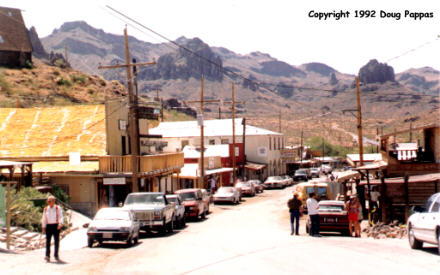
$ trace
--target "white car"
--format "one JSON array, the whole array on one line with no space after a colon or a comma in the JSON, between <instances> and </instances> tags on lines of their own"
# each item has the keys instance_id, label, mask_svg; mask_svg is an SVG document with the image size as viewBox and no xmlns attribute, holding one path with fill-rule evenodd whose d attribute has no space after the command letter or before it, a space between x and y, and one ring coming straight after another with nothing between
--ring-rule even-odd
<instances>
[{"instance_id":1,"label":"white car","mask_svg":"<svg viewBox=\"0 0 440 275\"><path fill-rule=\"evenodd\" d=\"M284 187L284 183L283 185L284 180L279 176L269 176L264 183L265 187L269 189L270 188L282 188Z\"/></svg>"},{"instance_id":2,"label":"white car","mask_svg":"<svg viewBox=\"0 0 440 275\"><path fill-rule=\"evenodd\" d=\"M423 207L415 208L416 213L411 215L408 220L408 235L410 247L414 249L418 249L422 248L424 242L437 245L438 247L438 252L440 255L440 193L436 193L429 198Z\"/></svg>"},{"instance_id":3,"label":"white car","mask_svg":"<svg viewBox=\"0 0 440 275\"><path fill-rule=\"evenodd\" d=\"M92 247L94 242L97 241L101 244L104 241L125 241L130 246L132 242L137 243L139 239L139 223L136 221L132 212L123 208L115 207L101 208L96 214L93 220L89 225L87 233L88 239L88 246Z\"/></svg>"},{"instance_id":4,"label":"white car","mask_svg":"<svg viewBox=\"0 0 440 275\"><path fill-rule=\"evenodd\" d=\"M225 187L220 187L217 191L213 196L214 204L222 202L228 202L236 204L238 204L240 200L240 193L235 187L231 187L223 186Z\"/></svg>"},{"instance_id":5,"label":"white car","mask_svg":"<svg viewBox=\"0 0 440 275\"><path fill-rule=\"evenodd\" d=\"M177 195L166 195L166 199L167 199L169 203L174 203L175 205L176 213L174 222L174 226L177 228L184 228L186 224L185 215L185 207L182 203L182 200L180 196L180 195L175 194Z\"/></svg>"},{"instance_id":6,"label":"white car","mask_svg":"<svg viewBox=\"0 0 440 275\"><path fill-rule=\"evenodd\" d=\"M320 168L320 171L326 175L332 172L332 167L329 165L322 164Z\"/></svg>"}]
</instances>

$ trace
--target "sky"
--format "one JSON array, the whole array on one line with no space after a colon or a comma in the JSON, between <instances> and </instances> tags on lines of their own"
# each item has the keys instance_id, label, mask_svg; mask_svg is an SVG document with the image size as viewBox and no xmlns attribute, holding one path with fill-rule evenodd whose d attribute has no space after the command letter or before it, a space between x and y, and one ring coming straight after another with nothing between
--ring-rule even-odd
<instances>
[{"instance_id":1,"label":"sky","mask_svg":"<svg viewBox=\"0 0 440 275\"><path fill-rule=\"evenodd\" d=\"M181 36L189 38L198 37L211 46L221 46L240 54L246 54L257 51L269 54L273 57L293 65L314 62L324 63L343 73L358 74L359 68L372 59L392 65L396 73L412 68L428 66L440 70L440 3L436 0L365 0L361 1L345 0L309 0L305 1L273 0L137 0L87 0L64 1L34 0L2 0L1 6L17 8L21 9L27 27L35 26L40 37L46 36L65 22L83 20L92 26L114 34L122 34L126 23L108 9L106 4L133 18L152 29L173 40ZM139 39L154 43L164 42L164 40L147 31L140 31L128 25L128 32ZM326 20L308 16L312 13L350 12L349 17L337 20L333 17ZM375 11L375 17L364 18L354 17L357 9L359 17L362 11ZM415 13L432 13L433 18L414 19ZM401 15L399 20L390 17L382 18L381 11ZM405 18L405 10L409 11L409 15Z\"/></svg>"}]
</instances>

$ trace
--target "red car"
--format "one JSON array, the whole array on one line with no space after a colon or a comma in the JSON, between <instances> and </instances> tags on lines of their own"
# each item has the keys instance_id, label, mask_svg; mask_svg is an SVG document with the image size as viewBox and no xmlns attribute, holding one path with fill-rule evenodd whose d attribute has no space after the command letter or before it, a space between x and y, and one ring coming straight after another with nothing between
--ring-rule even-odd
<instances>
[{"instance_id":1,"label":"red car","mask_svg":"<svg viewBox=\"0 0 440 275\"><path fill-rule=\"evenodd\" d=\"M188 189L184 189L178 190L175 193L180 195L182 199L182 202L185 207L185 218L191 218L200 219L199 218L205 219L209 211L209 202L205 199L201 189L192 188Z\"/></svg>"},{"instance_id":2,"label":"red car","mask_svg":"<svg viewBox=\"0 0 440 275\"><path fill-rule=\"evenodd\" d=\"M323 200L319 202L320 231L321 232L339 232L344 235L349 235L349 228L348 215L345 209L345 205L343 201L327 200ZM310 218L307 221L306 230L308 234L311 225Z\"/></svg>"}]
</instances>

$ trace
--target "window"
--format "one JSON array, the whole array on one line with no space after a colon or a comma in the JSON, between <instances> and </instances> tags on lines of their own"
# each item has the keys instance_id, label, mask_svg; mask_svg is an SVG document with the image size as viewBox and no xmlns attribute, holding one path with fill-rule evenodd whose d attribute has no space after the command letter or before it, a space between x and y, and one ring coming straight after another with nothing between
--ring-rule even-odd
<instances>
[{"instance_id":1,"label":"window","mask_svg":"<svg viewBox=\"0 0 440 275\"><path fill-rule=\"evenodd\" d=\"M221 139L221 144L229 144L229 139Z\"/></svg>"},{"instance_id":2,"label":"window","mask_svg":"<svg viewBox=\"0 0 440 275\"><path fill-rule=\"evenodd\" d=\"M272 141L271 137L269 137L269 150L272 150L272 145L271 141Z\"/></svg>"},{"instance_id":3,"label":"window","mask_svg":"<svg viewBox=\"0 0 440 275\"><path fill-rule=\"evenodd\" d=\"M4 43L4 40L2 36L0 34L0 43Z\"/></svg>"},{"instance_id":4,"label":"window","mask_svg":"<svg viewBox=\"0 0 440 275\"><path fill-rule=\"evenodd\" d=\"M437 198L437 199L434 203L430 211L430 212L434 212L435 213L439 212L440 208L440 198Z\"/></svg>"},{"instance_id":5,"label":"window","mask_svg":"<svg viewBox=\"0 0 440 275\"><path fill-rule=\"evenodd\" d=\"M215 145L215 139L211 139L210 141L209 139L209 145Z\"/></svg>"}]
</instances>

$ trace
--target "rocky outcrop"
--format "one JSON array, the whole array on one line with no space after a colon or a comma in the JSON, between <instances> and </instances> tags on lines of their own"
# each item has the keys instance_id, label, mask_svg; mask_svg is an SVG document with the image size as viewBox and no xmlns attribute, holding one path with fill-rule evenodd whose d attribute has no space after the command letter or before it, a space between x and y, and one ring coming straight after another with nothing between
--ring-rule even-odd
<instances>
[{"instance_id":1,"label":"rocky outcrop","mask_svg":"<svg viewBox=\"0 0 440 275\"><path fill-rule=\"evenodd\" d=\"M49 55L45 50L42 44L36 31L36 28L32 26L29 30L29 37L31 42L32 48L32 54L36 57L42 59L48 59L49 57Z\"/></svg>"},{"instance_id":2,"label":"rocky outcrop","mask_svg":"<svg viewBox=\"0 0 440 275\"><path fill-rule=\"evenodd\" d=\"M272 60L274 61L268 61L260 63L261 67L262 68L253 68L254 71L257 72L268 75L277 77L281 76L288 77L292 76L305 77L306 75L303 71L292 66L284 62L280 61Z\"/></svg>"},{"instance_id":3,"label":"rocky outcrop","mask_svg":"<svg viewBox=\"0 0 440 275\"><path fill-rule=\"evenodd\" d=\"M336 70L327 65L326 65L322 63L313 62L311 63L304 64L305 70L313 72L315 72L324 76L328 76L333 73L333 75L336 71Z\"/></svg>"},{"instance_id":4,"label":"rocky outcrop","mask_svg":"<svg viewBox=\"0 0 440 275\"><path fill-rule=\"evenodd\" d=\"M360 69L359 74L360 81L367 84L372 83L384 83L388 81L395 81L395 77L394 70L391 66L389 66L385 63L380 63L375 59L371 60L364 66Z\"/></svg>"},{"instance_id":5,"label":"rocky outcrop","mask_svg":"<svg viewBox=\"0 0 440 275\"><path fill-rule=\"evenodd\" d=\"M156 66L142 68L139 73L139 78L146 80L153 80L162 79L166 80L173 79L182 79L187 80L192 77L199 78L203 76L208 80L219 81L223 81L222 62L221 58L212 51L210 47L201 40L197 38L189 39L184 46L186 48L180 48L175 52L166 54L159 57Z\"/></svg>"}]
</instances>

